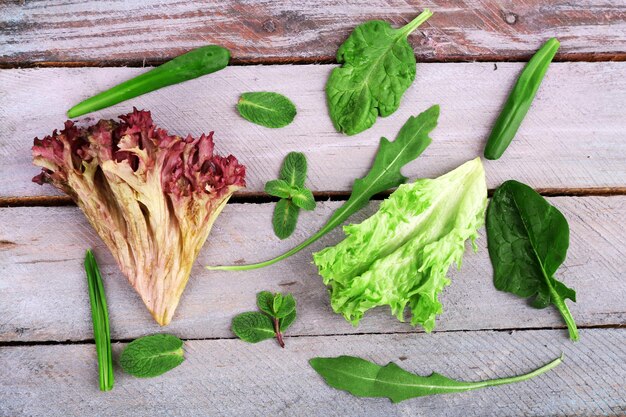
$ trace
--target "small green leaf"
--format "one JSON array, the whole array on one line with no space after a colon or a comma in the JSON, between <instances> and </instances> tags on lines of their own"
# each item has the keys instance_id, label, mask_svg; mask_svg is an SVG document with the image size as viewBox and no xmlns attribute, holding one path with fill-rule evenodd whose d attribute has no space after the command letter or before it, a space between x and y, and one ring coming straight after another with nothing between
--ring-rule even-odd
<instances>
[{"instance_id":1,"label":"small green leaf","mask_svg":"<svg viewBox=\"0 0 626 417\"><path fill-rule=\"evenodd\" d=\"M295 229L300 209L287 199L281 199L276 204L272 221L274 231L277 237L284 239L289 237Z\"/></svg>"},{"instance_id":2,"label":"small green leaf","mask_svg":"<svg viewBox=\"0 0 626 417\"><path fill-rule=\"evenodd\" d=\"M309 189L302 187L292 187L290 193L292 202L297 206L305 210L311 211L315 209L316 203L314 197L312 193Z\"/></svg>"},{"instance_id":3,"label":"small green leaf","mask_svg":"<svg viewBox=\"0 0 626 417\"><path fill-rule=\"evenodd\" d=\"M291 194L292 188L286 181L278 179L279 180L274 180L268 181L265 185L265 192L270 195L281 198L289 198Z\"/></svg>"},{"instance_id":4,"label":"small green leaf","mask_svg":"<svg viewBox=\"0 0 626 417\"><path fill-rule=\"evenodd\" d=\"M236 336L245 341L251 343L256 343L274 337L275 333L272 321L267 315L257 312L248 312L237 315L232 322L231 329Z\"/></svg>"},{"instance_id":5,"label":"small green leaf","mask_svg":"<svg viewBox=\"0 0 626 417\"><path fill-rule=\"evenodd\" d=\"M145 378L158 376L180 365L184 360L183 341L175 336L168 334L157 334L143 337L133 341L125 348L120 357L120 364L124 371L137 377Z\"/></svg>"},{"instance_id":6,"label":"small green leaf","mask_svg":"<svg viewBox=\"0 0 626 417\"><path fill-rule=\"evenodd\" d=\"M237 107L241 116L253 123L270 128L278 128L286 126L292 122L297 112L293 103L286 97L280 94L272 92L250 92L241 94Z\"/></svg>"},{"instance_id":7,"label":"small green leaf","mask_svg":"<svg viewBox=\"0 0 626 417\"><path fill-rule=\"evenodd\" d=\"M284 317L280 319L280 331L283 332L295 321L296 317L296 311L295 309L290 313L288 314Z\"/></svg>"},{"instance_id":8,"label":"small green leaf","mask_svg":"<svg viewBox=\"0 0 626 417\"><path fill-rule=\"evenodd\" d=\"M284 318L295 310L296 306L296 302L292 294L288 294L281 297L281 303L279 307L274 309L275 313L275 317L280 318Z\"/></svg>"},{"instance_id":9,"label":"small green leaf","mask_svg":"<svg viewBox=\"0 0 626 417\"><path fill-rule=\"evenodd\" d=\"M265 313L271 316L274 316L273 306L274 298L274 294L268 291L262 291L257 294L257 305L260 310Z\"/></svg>"},{"instance_id":10,"label":"small green leaf","mask_svg":"<svg viewBox=\"0 0 626 417\"><path fill-rule=\"evenodd\" d=\"M273 316L277 317L277 313L281 308L283 302L283 298L282 294L278 293L277 292L274 296L273 305L273 312L272 316Z\"/></svg>"},{"instance_id":11,"label":"small green leaf","mask_svg":"<svg viewBox=\"0 0 626 417\"><path fill-rule=\"evenodd\" d=\"M288 183L292 187L303 187L305 183L307 170L307 164L306 157L301 152L289 152L285 158L281 167L280 174L280 178Z\"/></svg>"}]
</instances>

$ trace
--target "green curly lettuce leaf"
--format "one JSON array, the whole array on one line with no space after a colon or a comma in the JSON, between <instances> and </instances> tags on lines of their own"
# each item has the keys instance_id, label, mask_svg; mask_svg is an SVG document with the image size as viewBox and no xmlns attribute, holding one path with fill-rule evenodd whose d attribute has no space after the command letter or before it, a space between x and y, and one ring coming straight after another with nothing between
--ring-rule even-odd
<instances>
[{"instance_id":1,"label":"green curly lettuce leaf","mask_svg":"<svg viewBox=\"0 0 626 417\"><path fill-rule=\"evenodd\" d=\"M404 310L408 306L412 314L411 325L420 324L428 333L435 327L435 317L443 311L437 296L450 282L446 275L450 265L454 262L460 267L466 241L469 237L473 243L477 235L477 229L483 225L487 198L487 190L482 162L477 158L436 179L422 179L410 184L403 184L381 204L378 212L359 224L353 224L343 227L347 237L335 246L326 248L312 256L325 283L330 289L332 307L354 325L358 324L366 311L377 306L389 305L392 312L400 321L404 321Z\"/></svg>"}]
</instances>

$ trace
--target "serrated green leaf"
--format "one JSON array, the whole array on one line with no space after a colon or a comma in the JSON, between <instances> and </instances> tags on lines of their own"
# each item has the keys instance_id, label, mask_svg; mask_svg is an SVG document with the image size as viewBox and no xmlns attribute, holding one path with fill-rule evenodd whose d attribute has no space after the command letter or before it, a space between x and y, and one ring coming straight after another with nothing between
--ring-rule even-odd
<instances>
[{"instance_id":1,"label":"serrated green leaf","mask_svg":"<svg viewBox=\"0 0 626 417\"><path fill-rule=\"evenodd\" d=\"M283 162L280 171L280 178L288 183L292 187L304 187L307 170L307 164L306 157L301 152L289 152Z\"/></svg>"},{"instance_id":2,"label":"serrated green leaf","mask_svg":"<svg viewBox=\"0 0 626 417\"><path fill-rule=\"evenodd\" d=\"M237 315L232 322L231 329L236 336L245 341L251 343L256 343L274 337L275 333L272 320L265 314L258 312L248 312Z\"/></svg>"},{"instance_id":3,"label":"serrated green leaf","mask_svg":"<svg viewBox=\"0 0 626 417\"><path fill-rule=\"evenodd\" d=\"M278 179L276 180L272 180L267 182L264 189L267 194L277 197L282 198L289 198L291 194L292 188L287 182L283 180Z\"/></svg>"},{"instance_id":4,"label":"serrated green leaf","mask_svg":"<svg viewBox=\"0 0 626 417\"><path fill-rule=\"evenodd\" d=\"M274 298L274 294L268 291L262 291L257 294L257 305L260 310L265 313L271 316L274 316L273 304Z\"/></svg>"},{"instance_id":5,"label":"serrated green leaf","mask_svg":"<svg viewBox=\"0 0 626 417\"><path fill-rule=\"evenodd\" d=\"M510 179L496 190L488 209L486 222L488 241L488 248L494 271L494 286L499 290L513 293L521 297L535 297L531 304L537 308L543 308L553 303L564 318L572 340L578 340L578 331L574 320L565 302L566 298L576 302L576 292L554 278L554 274L565 259L569 243L569 226L563 214L529 186Z\"/></svg>"},{"instance_id":6,"label":"serrated green leaf","mask_svg":"<svg viewBox=\"0 0 626 417\"><path fill-rule=\"evenodd\" d=\"M309 362L316 372L322 376L327 384L334 388L347 391L358 397L386 397L395 403L412 398L437 394L444 394L468 391L486 387L501 385L524 381L546 372L560 364L564 360L562 356L535 370L526 374L505 378L474 382L467 382L454 380L437 373L433 373L427 377L408 372L392 362L384 367L357 357L349 356L341 356L336 358L313 358Z\"/></svg>"},{"instance_id":7,"label":"serrated green leaf","mask_svg":"<svg viewBox=\"0 0 626 417\"><path fill-rule=\"evenodd\" d=\"M133 341L125 348L120 357L120 364L124 371L137 377L145 378L158 376L180 365L184 360L183 341L175 336L168 334L157 334L143 337Z\"/></svg>"},{"instance_id":8,"label":"serrated green leaf","mask_svg":"<svg viewBox=\"0 0 626 417\"><path fill-rule=\"evenodd\" d=\"M363 208L374 195L405 182L407 178L402 175L400 171L403 166L417 158L433 140L428 135L436 127L439 114L439 106L435 105L415 117L410 117L401 129L394 142L390 142L386 139L382 138L372 167L366 176L355 181L352 192L348 200L336 210L328 221L320 230L300 244L284 253L269 260L247 265L215 266L206 268L210 270L246 270L255 269L271 265L299 252L313 243L342 223L354 213Z\"/></svg>"},{"instance_id":9,"label":"serrated green leaf","mask_svg":"<svg viewBox=\"0 0 626 417\"><path fill-rule=\"evenodd\" d=\"M296 306L296 302L292 294L288 294L281 297L281 303L279 307L275 309L275 317L280 318L284 318L295 310Z\"/></svg>"},{"instance_id":10,"label":"serrated green leaf","mask_svg":"<svg viewBox=\"0 0 626 417\"><path fill-rule=\"evenodd\" d=\"M315 209L316 203L314 197L312 193L309 189L302 187L292 187L290 191L291 201L297 206L305 210L311 211Z\"/></svg>"},{"instance_id":11,"label":"serrated green leaf","mask_svg":"<svg viewBox=\"0 0 626 417\"><path fill-rule=\"evenodd\" d=\"M273 305L273 316L276 316L276 314L280 309L282 305L283 299L283 298L282 294L278 293L277 292L274 296Z\"/></svg>"},{"instance_id":12,"label":"serrated green leaf","mask_svg":"<svg viewBox=\"0 0 626 417\"><path fill-rule=\"evenodd\" d=\"M237 105L237 108L241 116L253 123L270 128L278 128L286 126L292 122L297 112L294 104L286 97L280 94L272 92L249 92L241 95Z\"/></svg>"},{"instance_id":13,"label":"serrated green leaf","mask_svg":"<svg viewBox=\"0 0 626 417\"><path fill-rule=\"evenodd\" d=\"M393 29L388 22L374 20L358 25L337 51L337 61L343 66L333 69L326 85L326 92L330 115L336 130L352 136L369 128L375 123L378 115L385 117L396 111L404 93L414 80L416 72L416 62L413 50L406 37L433 14L427 9L412 21L400 29Z\"/></svg>"},{"instance_id":14,"label":"serrated green leaf","mask_svg":"<svg viewBox=\"0 0 626 417\"><path fill-rule=\"evenodd\" d=\"M297 316L295 308L292 312L288 314L284 317L279 320L280 326L280 330L281 332L285 332L290 325L294 322Z\"/></svg>"},{"instance_id":15,"label":"serrated green leaf","mask_svg":"<svg viewBox=\"0 0 626 417\"><path fill-rule=\"evenodd\" d=\"M272 223L275 234L281 239L286 239L292 234L295 229L300 209L287 199L281 199L276 204L273 216Z\"/></svg>"}]
</instances>

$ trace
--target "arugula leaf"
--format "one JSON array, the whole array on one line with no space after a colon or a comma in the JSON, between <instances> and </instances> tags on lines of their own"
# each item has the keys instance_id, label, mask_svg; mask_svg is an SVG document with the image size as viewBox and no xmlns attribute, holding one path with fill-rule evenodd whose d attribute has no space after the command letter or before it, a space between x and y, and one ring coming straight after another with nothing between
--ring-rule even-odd
<instances>
[{"instance_id":1,"label":"arugula leaf","mask_svg":"<svg viewBox=\"0 0 626 417\"><path fill-rule=\"evenodd\" d=\"M342 356L335 358L313 358L309 362L316 372L322 376L327 384L334 388L347 391L358 397L387 397L394 403L417 397L439 394L462 392L487 387L513 383L527 380L550 370L559 365L563 359L563 355L547 364L529 373L512 377L475 382L466 382L454 380L437 373L433 373L428 376L421 376L408 372L391 362L384 367L357 357L349 356Z\"/></svg>"},{"instance_id":2,"label":"arugula leaf","mask_svg":"<svg viewBox=\"0 0 626 417\"><path fill-rule=\"evenodd\" d=\"M279 344L283 349L285 345L283 340L282 333L292 324L296 317L296 302L292 294L288 294L284 296L280 293L273 294L267 291L263 291L257 294L257 305L263 313L255 312L249 312L238 315L233 320L231 328L234 333L241 339L251 343L255 343L275 336Z\"/></svg>"},{"instance_id":3,"label":"arugula leaf","mask_svg":"<svg viewBox=\"0 0 626 417\"><path fill-rule=\"evenodd\" d=\"M280 94L272 92L250 92L241 94L237 107L240 115L250 122L270 128L278 128L286 126L292 122L297 112L293 103L286 97Z\"/></svg>"},{"instance_id":4,"label":"arugula leaf","mask_svg":"<svg viewBox=\"0 0 626 417\"><path fill-rule=\"evenodd\" d=\"M578 331L574 320L565 302L566 298L576 302L576 292L554 278L554 274L565 259L569 243L569 227L567 221L560 211L546 201L543 197L528 186L519 182L511 180L505 182L496 190L488 209L486 222L489 252L494 271L494 285L499 290L509 292L522 297L533 297L532 306L539 308L544 308L551 304L555 305L563 317L568 327L570 339L578 341Z\"/></svg>"},{"instance_id":5,"label":"arugula leaf","mask_svg":"<svg viewBox=\"0 0 626 417\"><path fill-rule=\"evenodd\" d=\"M374 20L358 25L337 51L337 60L342 66L333 70L326 85L326 92L330 115L336 130L351 135L359 133L371 127L375 122L378 115L385 117L395 112L399 106L403 94L414 80L416 72L416 62L414 52L406 37L425 21L432 16L431 10L426 9L417 17L401 29L393 29L388 22Z\"/></svg>"},{"instance_id":6,"label":"arugula leaf","mask_svg":"<svg viewBox=\"0 0 626 417\"><path fill-rule=\"evenodd\" d=\"M312 193L309 189L302 187L297 186L292 188L290 194L291 200L296 206L301 208L305 210L311 211L315 209L316 203L314 197Z\"/></svg>"},{"instance_id":7,"label":"arugula leaf","mask_svg":"<svg viewBox=\"0 0 626 417\"><path fill-rule=\"evenodd\" d=\"M287 258L310 245L342 223L353 214L365 206L373 195L406 182L407 178L400 173L402 167L418 157L433 140L427 135L436 127L439 114L439 106L435 105L415 117L411 116L403 126L397 136L395 141L391 142L385 138L381 138L379 148L372 167L366 176L355 181L352 192L349 198L341 207L337 209L325 225L317 232L306 240L290 250L279 256L266 261L245 265L215 266L206 266L210 270L249 270L268 266Z\"/></svg>"},{"instance_id":8,"label":"arugula leaf","mask_svg":"<svg viewBox=\"0 0 626 417\"><path fill-rule=\"evenodd\" d=\"M276 179L278 180L274 180L268 181L265 185L265 192L270 195L281 198L289 198L292 192L292 188L286 181L281 179Z\"/></svg>"},{"instance_id":9,"label":"arugula leaf","mask_svg":"<svg viewBox=\"0 0 626 417\"><path fill-rule=\"evenodd\" d=\"M272 222L273 228L275 235L281 239L286 239L292 234L296 226L299 214L300 208L295 205L290 199L281 199L276 204L274 211Z\"/></svg>"},{"instance_id":10,"label":"arugula leaf","mask_svg":"<svg viewBox=\"0 0 626 417\"><path fill-rule=\"evenodd\" d=\"M156 334L136 339L126 346L120 357L120 364L124 371L137 377L145 378L158 376L180 365L184 360L183 341L175 336L168 334Z\"/></svg>"},{"instance_id":11,"label":"arugula leaf","mask_svg":"<svg viewBox=\"0 0 626 417\"><path fill-rule=\"evenodd\" d=\"M251 343L257 343L275 336L274 325L271 319L267 315L257 312L248 312L237 315L232 322L231 329L236 336L245 341Z\"/></svg>"},{"instance_id":12,"label":"arugula leaf","mask_svg":"<svg viewBox=\"0 0 626 417\"><path fill-rule=\"evenodd\" d=\"M280 171L280 178L288 183L292 187L304 187L307 170L307 163L306 158L303 153L297 152L288 153L283 162Z\"/></svg>"}]
</instances>

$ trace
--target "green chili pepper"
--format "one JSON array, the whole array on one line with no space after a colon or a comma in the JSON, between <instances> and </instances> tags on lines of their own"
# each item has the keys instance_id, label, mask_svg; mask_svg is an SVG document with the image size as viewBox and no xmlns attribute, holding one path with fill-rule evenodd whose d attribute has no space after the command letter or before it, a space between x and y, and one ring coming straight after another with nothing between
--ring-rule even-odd
<instances>
[{"instance_id":1,"label":"green chili pepper","mask_svg":"<svg viewBox=\"0 0 626 417\"><path fill-rule=\"evenodd\" d=\"M529 109L547 70L560 45L556 38L552 38L544 44L530 60L519 77L515 86L509 96L493 128L484 151L484 155L487 159L494 160L500 158L511 142Z\"/></svg>"},{"instance_id":2,"label":"green chili pepper","mask_svg":"<svg viewBox=\"0 0 626 417\"><path fill-rule=\"evenodd\" d=\"M211 45L198 48L175 58L154 69L120 84L110 89L88 99L71 108L68 112L68 117L73 118L94 111L114 105L121 102L164 87L192 79L221 70L227 66L230 56L229 51L221 46Z\"/></svg>"},{"instance_id":3,"label":"green chili pepper","mask_svg":"<svg viewBox=\"0 0 626 417\"><path fill-rule=\"evenodd\" d=\"M87 278L92 314L94 337L98 361L99 383L101 391L108 391L112 389L114 384L113 365L111 349L110 331L107 305L100 272L94 256L91 250L88 250L84 262Z\"/></svg>"}]
</instances>

